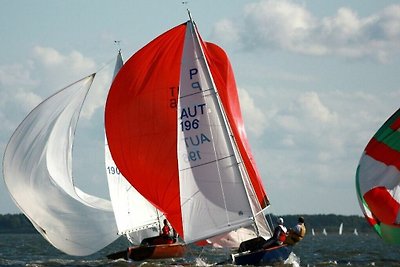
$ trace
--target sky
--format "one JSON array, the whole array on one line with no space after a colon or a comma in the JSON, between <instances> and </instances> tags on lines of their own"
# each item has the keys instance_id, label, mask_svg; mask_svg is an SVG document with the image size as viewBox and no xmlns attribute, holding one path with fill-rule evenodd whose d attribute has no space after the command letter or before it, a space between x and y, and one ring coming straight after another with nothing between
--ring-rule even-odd
<instances>
[{"instance_id":1,"label":"sky","mask_svg":"<svg viewBox=\"0 0 400 267\"><path fill-rule=\"evenodd\" d=\"M147 43L165 31L187 20L188 7L203 39L216 43L227 52L234 70L248 139L271 204L269 211L275 214L323 214L362 215L355 192L355 171L365 146L385 120L399 108L400 86L400 5L395 1L379 1L259 0L255 1L233 0L192 0L187 2L167 0L139 1L77 1L44 1L0 0L2 7L0 11L0 113L0 150L2 156L11 134L30 111L42 101L65 86L98 70L98 82L91 91L79 122L74 149L73 174L77 185L86 192L109 199L104 167L103 110L117 52L120 47L125 60ZM21 213L10 196L3 179L0 183L0 214Z\"/></svg>"}]
</instances>

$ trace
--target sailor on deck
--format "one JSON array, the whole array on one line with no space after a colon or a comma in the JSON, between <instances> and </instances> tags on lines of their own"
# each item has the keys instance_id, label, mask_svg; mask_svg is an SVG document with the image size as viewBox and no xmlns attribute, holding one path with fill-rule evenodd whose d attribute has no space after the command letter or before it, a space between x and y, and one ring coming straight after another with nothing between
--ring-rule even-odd
<instances>
[{"instance_id":1,"label":"sailor on deck","mask_svg":"<svg viewBox=\"0 0 400 267\"><path fill-rule=\"evenodd\" d=\"M163 222L164 224L164 225L162 229L162 231L160 235L165 237L169 237L170 235L170 228L166 219L165 218Z\"/></svg>"},{"instance_id":2,"label":"sailor on deck","mask_svg":"<svg viewBox=\"0 0 400 267\"><path fill-rule=\"evenodd\" d=\"M283 243L286 239L287 229L283 224L284 223L283 218L278 218L277 223L279 224L275 227L273 235L270 239L269 238L263 246L264 250L266 248L269 248L275 246L279 246L283 244Z\"/></svg>"},{"instance_id":3,"label":"sailor on deck","mask_svg":"<svg viewBox=\"0 0 400 267\"><path fill-rule=\"evenodd\" d=\"M299 216L297 225L292 228L294 229L290 229L288 233L288 235L285 241L285 244L292 245L293 245L303 239L306 233L306 230L303 217L300 217Z\"/></svg>"}]
</instances>

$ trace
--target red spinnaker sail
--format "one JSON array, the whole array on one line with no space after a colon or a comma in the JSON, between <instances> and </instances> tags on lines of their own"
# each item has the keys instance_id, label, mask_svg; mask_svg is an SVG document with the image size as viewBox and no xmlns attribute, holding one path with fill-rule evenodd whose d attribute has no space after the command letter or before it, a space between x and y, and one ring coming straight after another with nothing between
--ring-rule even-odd
<instances>
[{"instance_id":1,"label":"red spinnaker sail","mask_svg":"<svg viewBox=\"0 0 400 267\"><path fill-rule=\"evenodd\" d=\"M177 153L177 102L180 68L186 26L186 22L164 33L152 41L132 56L125 64L119 72L112 85L107 100L105 112L105 126L110 150L114 160L120 171L139 192L159 209L165 213L169 221L178 233L183 236L181 217ZM244 128L234 76L228 57L223 50L214 44L201 42L211 71L230 123L252 183L262 207L267 206L268 200L261 179L250 151Z\"/></svg>"}]
</instances>

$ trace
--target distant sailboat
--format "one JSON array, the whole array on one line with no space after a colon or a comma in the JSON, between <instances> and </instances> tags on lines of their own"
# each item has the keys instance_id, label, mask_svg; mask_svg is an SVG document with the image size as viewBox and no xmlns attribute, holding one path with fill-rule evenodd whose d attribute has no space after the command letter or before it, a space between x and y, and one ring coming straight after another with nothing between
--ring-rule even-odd
<instances>
[{"instance_id":1,"label":"distant sailboat","mask_svg":"<svg viewBox=\"0 0 400 267\"><path fill-rule=\"evenodd\" d=\"M339 235L342 235L343 231L343 223L341 223L339 227Z\"/></svg>"},{"instance_id":2,"label":"distant sailboat","mask_svg":"<svg viewBox=\"0 0 400 267\"><path fill-rule=\"evenodd\" d=\"M327 233L325 228L324 227L322 234L326 236L327 236Z\"/></svg>"},{"instance_id":3,"label":"distant sailboat","mask_svg":"<svg viewBox=\"0 0 400 267\"><path fill-rule=\"evenodd\" d=\"M355 227L353 234L357 236L358 236L358 232L356 228Z\"/></svg>"},{"instance_id":4,"label":"distant sailboat","mask_svg":"<svg viewBox=\"0 0 400 267\"><path fill-rule=\"evenodd\" d=\"M311 230L312 230L312 236L315 236L315 232L313 227Z\"/></svg>"}]
</instances>

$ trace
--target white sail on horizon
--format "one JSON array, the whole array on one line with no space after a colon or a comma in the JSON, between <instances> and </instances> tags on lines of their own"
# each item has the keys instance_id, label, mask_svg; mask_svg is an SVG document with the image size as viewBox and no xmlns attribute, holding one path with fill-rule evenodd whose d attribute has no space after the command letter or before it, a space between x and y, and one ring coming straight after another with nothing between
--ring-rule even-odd
<instances>
[{"instance_id":1,"label":"white sail on horizon","mask_svg":"<svg viewBox=\"0 0 400 267\"><path fill-rule=\"evenodd\" d=\"M326 236L327 234L327 232L325 228L323 228L322 234Z\"/></svg>"}]
</instances>

